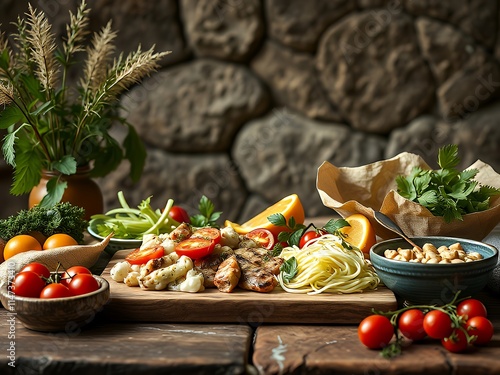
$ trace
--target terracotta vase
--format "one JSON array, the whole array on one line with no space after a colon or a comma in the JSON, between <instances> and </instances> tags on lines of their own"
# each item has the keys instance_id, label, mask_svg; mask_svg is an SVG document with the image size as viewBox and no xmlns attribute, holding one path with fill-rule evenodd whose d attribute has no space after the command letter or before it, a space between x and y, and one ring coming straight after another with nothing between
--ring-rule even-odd
<instances>
[{"instance_id":1,"label":"terracotta vase","mask_svg":"<svg viewBox=\"0 0 500 375\"><path fill-rule=\"evenodd\" d=\"M102 191L97 183L89 176L90 170L88 167L79 167L75 175L65 175L61 178L69 184L65 190L61 201L70 203L85 209L85 219L89 220L92 215L102 213L104 204ZM39 203L46 194L46 186L48 181L53 177L58 175L58 172L47 171L43 171L40 183L31 190L29 197L29 206L30 208Z\"/></svg>"}]
</instances>

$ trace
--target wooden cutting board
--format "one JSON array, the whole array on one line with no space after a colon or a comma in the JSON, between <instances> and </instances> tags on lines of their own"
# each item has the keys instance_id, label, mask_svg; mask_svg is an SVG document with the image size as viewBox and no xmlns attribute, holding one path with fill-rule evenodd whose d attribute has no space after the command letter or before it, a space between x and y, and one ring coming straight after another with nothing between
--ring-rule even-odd
<instances>
[{"instance_id":1,"label":"wooden cutting board","mask_svg":"<svg viewBox=\"0 0 500 375\"><path fill-rule=\"evenodd\" d=\"M243 290L238 288L231 293L223 293L215 289L208 289L199 293L189 293L166 291L146 291L136 287L129 287L122 283L118 283L111 279L110 270L117 262L122 261L131 250L123 250L115 253L102 275L110 284L110 299L102 313L115 320L126 321L173 322L220 322L259 325L263 323L290 323L311 324L322 323L357 324L365 317L371 314L373 309L385 311L397 309L397 302L393 293L385 287L379 287L378 290L351 294L331 294L327 293L318 295L294 294L285 292L279 287L270 293L261 293Z\"/></svg>"}]
</instances>

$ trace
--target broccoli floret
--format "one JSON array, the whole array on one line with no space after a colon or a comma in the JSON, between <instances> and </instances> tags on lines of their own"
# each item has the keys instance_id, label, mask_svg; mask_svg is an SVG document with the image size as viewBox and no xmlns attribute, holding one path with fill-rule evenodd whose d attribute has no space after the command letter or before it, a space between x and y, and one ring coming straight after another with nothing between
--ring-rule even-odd
<instances>
[{"instance_id":1,"label":"broccoli floret","mask_svg":"<svg viewBox=\"0 0 500 375\"><path fill-rule=\"evenodd\" d=\"M6 241L15 236L21 234L26 234L34 231L38 231L47 237L56 233L64 233L69 235L75 239L78 243L82 243L84 238L84 233L89 223L84 219L85 211L83 208L73 205L67 202L61 202L50 208L43 208L36 206L28 210L22 210L16 215L0 220L0 238Z\"/></svg>"}]
</instances>

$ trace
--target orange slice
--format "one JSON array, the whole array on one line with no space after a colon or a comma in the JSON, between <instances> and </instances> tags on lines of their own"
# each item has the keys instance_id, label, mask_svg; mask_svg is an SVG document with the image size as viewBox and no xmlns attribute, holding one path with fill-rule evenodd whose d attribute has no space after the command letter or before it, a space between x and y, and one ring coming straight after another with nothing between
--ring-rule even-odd
<instances>
[{"instance_id":1,"label":"orange slice","mask_svg":"<svg viewBox=\"0 0 500 375\"><path fill-rule=\"evenodd\" d=\"M375 231L368 218L361 214L354 214L345 218L345 220L351 225L341 228L340 231L347 236L345 239L348 243L359 248L365 255L369 254L370 249L376 242L376 236Z\"/></svg>"},{"instance_id":2,"label":"orange slice","mask_svg":"<svg viewBox=\"0 0 500 375\"><path fill-rule=\"evenodd\" d=\"M225 222L225 226L230 226L239 234L246 234L255 229L260 228L264 228L270 230L275 237L281 232L288 229L285 227L278 227L272 224L267 218L272 214L281 213L286 219L288 224L289 219L293 216L297 224L303 224L305 219L305 215L303 207L299 198L296 194L292 194L285 197L258 214L246 222L240 225L227 220Z\"/></svg>"}]
</instances>

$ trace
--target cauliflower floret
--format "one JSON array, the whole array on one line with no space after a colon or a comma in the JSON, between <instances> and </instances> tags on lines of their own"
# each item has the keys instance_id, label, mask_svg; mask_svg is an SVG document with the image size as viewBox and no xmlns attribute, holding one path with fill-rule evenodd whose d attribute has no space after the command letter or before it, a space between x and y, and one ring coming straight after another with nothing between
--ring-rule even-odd
<instances>
[{"instance_id":1,"label":"cauliflower floret","mask_svg":"<svg viewBox=\"0 0 500 375\"><path fill-rule=\"evenodd\" d=\"M127 286L131 287L135 287L139 286L139 276L140 276L139 272L135 271L131 271L133 272L129 272L127 276L125 277L124 282Z\"/></svg>"},{"instance_id":2,"label":"cauliflower floret","mask_svg":"<svg viewBox=\"0 0 500 375\"><path fill-rule=\"evenodd\" d=\"M120 283L124 282L124 280L131 271L131 265L126 261L122 261L124 262L119 262L114 265L111 269L110 272L111 278L115 281Z\"/></svg>"},{"instance_id":3,"label":"cauliflower floret","mask_svg":"<svg viewBox=\"0 0 500 375\"><path fill-rule=\"evenodd\" d=\"M157 234L146 234L144 235L143 236L142 243L140 247L140 249L153 248L157 246L161 245L161 241Z\"/></svg>"},{"instance_id":4,"label":"cauliflower floret","mask_svg":"<svg viewBox=\"0 0 500 375\"><path fill-rule=\"evenodd\" d=\"M232 248L233 248L237 247L240 240L238 233L231 227L225 227L220 230L221 236L221 245L224 246L228 246Z\"/></svg>"},{"instance_id":5,"label":"cauliflower floret","mask_svg":"<svg viewBox=\"0 0 500 375\"><path fill-rule=\"evenodd\" d=\"M181 277L185 276L189 270L193 269L193 262L189 257L185 256L181 256L176 263L169 266L154 271L144 277L139 279L139 285L142 289L151 290L162 290L166 288L168 284L172 282Z\"/></svg>"},{"instance_id":6,"label":"cauliflower floret","mask_svg":"<svg viewBox=\"0 0 500 375\"><path fill-rule=\"evenodd\" d=\"M131 265L131 271L138 272L140 272L141 265L135 264L133 265Z\"/></svg>"},{"instance_id":7,"label":"cauliflower floret","mask_svg":"<svg viewBox=\"0 0 500 375\"><path fill-rule=\"evenodd\" d=\"M167 289L173 291L177 291L194 293L203 291L205 289L203 283L204 285L204 278L202 273L198 272L192 269L187 272L186 277L182 277L168 284Z\"/></svg>"},{"instance_id":8,"label":"cauliflower floret","mask_svg":"<svg viewBox=\"0 0 500 375\"><path fill-rule=\"evenodd\" d=\"M175 242L169 238L167 237L162 240L161 245L164 248L165 254L170 254L174 252L175 248Z\"/></svg>"},{"instance_id":9,"label":"cauliflower floret","mask_svg":"<svg viewBox=\"0 0 500 375\"><path fill-rule=\"evenodd\" d=\"M149 260L145 265L140 266L140 278L144 278L147 275L154 271L171 265L175 263L179 258L177 253L174 252L163 256L162 258L153 259Z\"/></svg>"}]
</instances>

